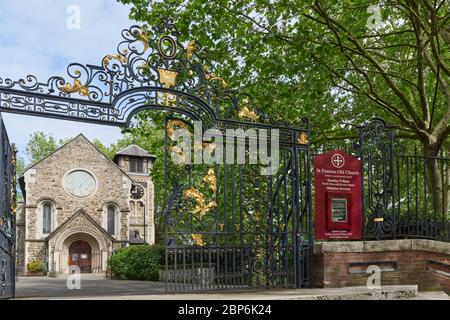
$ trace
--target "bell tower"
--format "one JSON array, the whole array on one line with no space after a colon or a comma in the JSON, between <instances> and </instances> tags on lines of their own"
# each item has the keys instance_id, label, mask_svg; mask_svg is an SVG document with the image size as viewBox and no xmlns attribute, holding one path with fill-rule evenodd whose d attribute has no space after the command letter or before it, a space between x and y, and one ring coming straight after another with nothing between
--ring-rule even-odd
<instances>
[{"instance_id":1,"label":"bell tower","mask_svg":"<svg viewBox=\"0 0 450 320\"><path fill-rule=\"evenodd\" d=\"M154 244L155 240L154 211L154 185L151 174L156 156L149 154L146 150L135 144L131 145L116 153L114 161L122 170L128 174L133 181L133 185L131 190L129 204L130 209L129 222L129 240L131 245L136 244Z\"/></svg>"}]
</instances>

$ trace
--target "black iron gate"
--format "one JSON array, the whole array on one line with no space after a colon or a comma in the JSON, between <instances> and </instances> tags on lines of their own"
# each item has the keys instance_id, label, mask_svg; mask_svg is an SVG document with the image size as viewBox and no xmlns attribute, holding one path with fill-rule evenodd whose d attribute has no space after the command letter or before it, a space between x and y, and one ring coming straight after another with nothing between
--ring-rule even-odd
<instances>
[{"instance_id":1,"label":"black iron gate","mask_svg":"<svg viewBox=\"0 0 450 320\"><path fill-rule=\"evenodd\" d=\"M160 110L167 114L166 131L166 200L164 213L166 233L166 267L165 274L168 291L188 290L192 291L252 287L304 287L312 284L312 219L311 215L309 125L307 118L295 128L272 119L257 108L251 96L228 87L228 83L215 72L215 64L208 60L207 50L194 40L182 38L171 19L164 19L161 23L150 27L133 26L122 31L123 41L117 46L117 52L104 57L100 65L70 64L67 69L69 80L55 75L42 83L32 74L18 81L0 78L0 111L14 113L124 127L130 126L133 116L144 109ZM225 158L210 165L174 164L169 156L173 151L172 130L177 127L195 126L196 122L204 130L215 130L216 134L226 137L229 130L247 132L251 137L236 138L231 144L236 153L248 155L247 149L263 141L271 151L280 151L273 175L261 175L260 171L266 164L238 163ZM10 178L12 172L5 159L3 169L4 177ZM193 149L209 144L220 150L220 145L201 140ZM253 139L252 131L268 133L269 139L260 136ZM239 149L240 140L244 141L245 149ZM11 212L3 210L5 217ZM10 231L14 229L11 221Z\"/></svg>"},{"instance_id":2,"label":"black iron gate","mask_svg":"<svg viewBox=\"0 0 450 320\"><path fill-rule=\"evenodd\" d=\"M166 273L167 292L233 289L240 288L298 288L311 286L313 240L309 189L310 173L310 157L307 139L309 131L306 119L304 131L284 131L285 136L280 137L279 158L273 174L262 175L261 170L268 169L256 164L235 164L236 157L221 159L213 165L185 164L191 156L174 146L174 127L191 128L190 122L180 119L169 119L167 123L166 154L181 157L183 161L176 164L166 159L166 178L169 189L165 214L166 224ZM275 148L273 138L263 141L250 131L235 139L225 135L226 131L215 128L215 137L223 135L228 144L222 145L216 142L201 141L200 150L214 149L214 154L227 154L225 149L230 148L238 154L239 144L246 150L252 145L266 143L273 154ZM259 127L247 122L239 127L249 130ZM259 126L260 130L279 130L277 126L267 127ZM245 154L250 158L248 149Z\"/></svg>"},{"instance_id":3,"label":"black iron gate","mask_svg":"<svg viewBox=\"0 0 450 320\"><path fill-rule=\"evenodd\" d=\"M16 240L15 217L16 206L15 191L15 170L16 154L14 145L10 144L3 121L0 113L0 170L1 188L0 211L0 299L15 297L15 244Z\"/></svg>"}]
</instances>

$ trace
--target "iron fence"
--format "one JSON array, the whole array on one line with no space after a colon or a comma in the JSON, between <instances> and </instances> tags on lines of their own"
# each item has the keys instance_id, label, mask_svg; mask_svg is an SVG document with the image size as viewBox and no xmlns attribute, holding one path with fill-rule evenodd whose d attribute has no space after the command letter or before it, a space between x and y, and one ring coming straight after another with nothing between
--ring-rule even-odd
<instances>
[{"instance_id":1,"label":"iron fence","mask_svg":"<svg viewBox=\"0 0 450 320\"><path fill-rule=\"evenodd\" d=\"M425 156L422 147L415 142L398 138L396 129L387 125L382 119L377 118L362 126L358 127L359 132L354 134L359 139L349 139L338 141L330 141L313 145L312 150L313 157L331 150L342 150L362 160L362 200L363 240L418 238L445 241L450 241L450 156L442 150L436 156Z\"/></svg>"},{"instance_id":2,"label":"iron fence","mask_svg":"<svg viewBox=\"0 0 450 320\"><path fill-rule=\"evenodd\" d=\"M378 181L379 185L384 184L383 188L374 187L374 183L366 179L366 200L365 231L366 238L417 238L450 241L450 232L449 186L450 158L446 158L442 152L440 156L432 157L421 156L415 148L413 154L394 154L392 161L389 165L385 174L384 182ZM373 171L371 160L366 165L368 172Z\"/></svg>"}]
</instances>

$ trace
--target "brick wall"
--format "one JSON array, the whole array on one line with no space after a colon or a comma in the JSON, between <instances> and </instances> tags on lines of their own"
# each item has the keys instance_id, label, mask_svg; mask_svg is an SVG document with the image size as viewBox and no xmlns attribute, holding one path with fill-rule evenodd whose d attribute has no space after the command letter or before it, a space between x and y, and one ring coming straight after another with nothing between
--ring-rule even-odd
<instances>
[{"instance_id":1,"label":"brick wall","mask_svg":"<svg viewBox=\"0 0 450 320\"><path fill-rule=\"evenodd\" d=\"M450 291L450 244L435 241L421 240L395 240L389 241L357 242L355 246L350 246L345 242L341 248L338 242L315 249L315 282L317 287L365 286L368 278L367 268L371 265L378 265L381 269L381 285L406 285L419 284L419 290L441 290Z\"/></svg>"}]
</instances>

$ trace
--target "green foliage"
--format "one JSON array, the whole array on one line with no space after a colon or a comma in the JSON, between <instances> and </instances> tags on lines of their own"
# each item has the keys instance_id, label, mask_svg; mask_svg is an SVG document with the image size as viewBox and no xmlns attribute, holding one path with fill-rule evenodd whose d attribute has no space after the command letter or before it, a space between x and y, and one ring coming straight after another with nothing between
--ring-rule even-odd
<instances>
[{"instance_id":1,"label":"green foliage","mask_svg":"<svg viewBox=\"0 0 450 320\"><path fill-rule=\"evenodd\" d=\"M114 278L122 280L133 280L154 281L158 281L160 266L163 264L164 248L156 245L151 246L147 245L139 245L137 246L131 246L117 250L111 257L108 262L108 266Z\"/></svg>"},{"instance_id":2,"label":"green foliage","mask_svg":"<svg viewBox=\"0 0 450 320\"><path fill-rule=\"evenodd\" d=\"M51 135L47 135L42 132L34 132L30 137L26 149L27 154L30 156L30 164L32 165L38 162L51 154L61 146L67 142L66 138L58 141Z\"/></svg>"},{"instance_id":3,"label":"green foliage","mask_svg":"<svg viewBox=\"0 0 450 320\"><path fill-rule=\"evenodd\" d=\"M43 261L39 260L34 260L26 265L28 272L33 273L45 272L45 266Z\"/></svg>"},{"instance_id":4,"label":"green foliage","mask_svg":"<svg viewBox=\"0 0 450 320\"><path fill-rule=\"evenodd\" d=\"M450 151L450 90L447 84L450 80L450 30L448 26L450 7L449 1L421 2L396 0L392 1L317 0L313 1L287 0L273 1L263 0L215 1L191 0L155 1L145 0L117 0L131 6L130 17L147 25L156 25L162 17L174 17L182 42L196 40L203 45L217 73L235 88L241 88L255 97L255 104L269 114L295 123L303 116L308 116L313 124L312 142L354 136L356 130L351 124L358 125L375 116L382 117L403 131L402 135L422 141L425 148L437 150L443 145ZM377 6L380 10L380 22L375 29L367 27L375 15L369 6Z\"/></svg>"},{"instance_id":5,"label":"green foliage","mask_svg":"<svg viewBox=\"0 0 450 320\"><path fill-rule=\"evenodd\" d=\"M114 145L106 146L99 140L98 139L94 139L92 142L98 149L110 159L112 160L114 158L116 151L116 147L115 149Z\"/></svg>"},{"instance_id":6,"label":"green foliage","mask_svg":"<svg viewBox=\"0 0 450 320\"><path fill-rule=\"evenodd\" d=\"M306 115L312 123L311 142L319 146L325 141L351 139L356 137L359 125L374 117L381 117L399 130L398 137L418 141L422 146L422 155L429 157L442 152L446 158L450 153L450 30L449 26L450 2L445 0L432 1L372 0L367 1L343 0L315 0L311 1L289 0L240 0L236 1L216 0L211 1L197 0L183 1L117 0L131 6L130 18L147 25L156 25L165 17L173 17L180 32L179 40L186 45L191 39L201 43L216 74L225 79L230 88L239 88L255 97L253 104L274 118L281 118L294 124ZM450 177L439 176L433 182L431 167L427 167L427 186L437 200L439 211L449 211L440 204L450 203ZM437 181L446 181L443 187L447 199L442 201ZM408 142L405 152L413 153Z\"/></svg>"}]
</instances>

